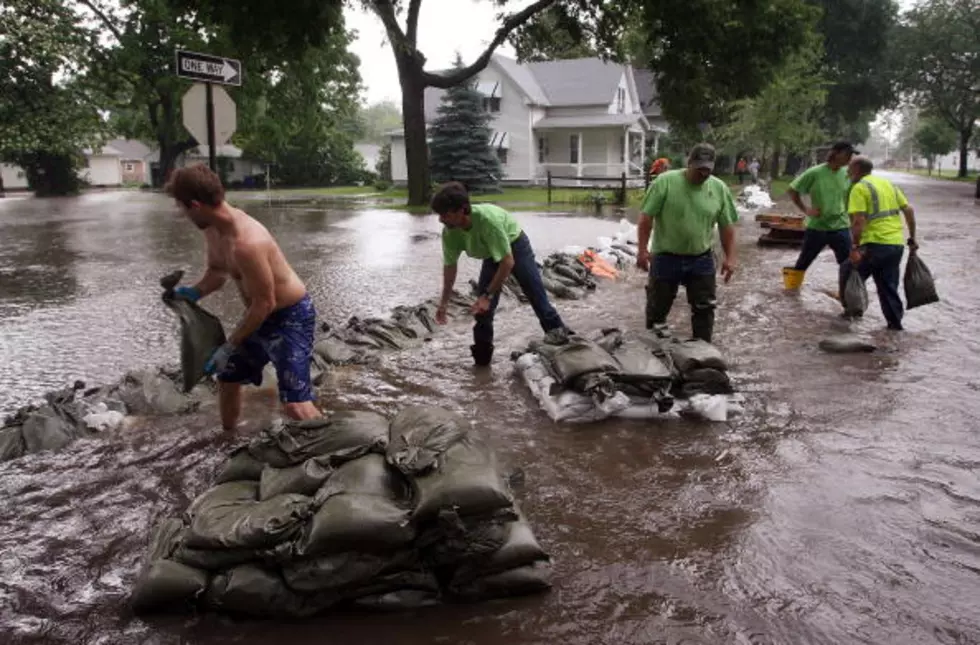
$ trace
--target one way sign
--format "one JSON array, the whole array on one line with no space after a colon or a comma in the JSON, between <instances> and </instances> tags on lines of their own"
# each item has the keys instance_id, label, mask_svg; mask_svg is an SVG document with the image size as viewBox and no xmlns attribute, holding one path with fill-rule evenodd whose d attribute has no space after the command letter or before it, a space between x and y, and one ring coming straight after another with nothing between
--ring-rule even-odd
<instances>
[{"instance_id":1,"label":"one way sign","mask_svg":"<svg viewBox=\"0 0 980 645\"><path fill-rule=\"evenodd\" d=\"M242 82L241 73L241 63L237 60L182 50L176 50L177 76L199 81L229 85L241 86Z\"/></svg>"}]
</instances>

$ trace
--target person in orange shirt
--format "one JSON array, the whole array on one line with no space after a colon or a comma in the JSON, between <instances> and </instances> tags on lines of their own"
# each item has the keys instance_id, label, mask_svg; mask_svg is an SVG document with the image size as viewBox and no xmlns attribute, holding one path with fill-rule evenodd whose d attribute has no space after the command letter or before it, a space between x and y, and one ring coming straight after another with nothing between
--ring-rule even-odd
<instances>
[{"instance_id":1,"label":"person in orange shirt","mask_svg":"<svg viewBox=\"0 0 980 645\"><path fill-rule=\"evenodd\" d=\"M670 164L667 158L662 157L655 160L651 166L650 173L653 178L655 178L664 172L670 169Z\"/></svg>"}]
</instances>

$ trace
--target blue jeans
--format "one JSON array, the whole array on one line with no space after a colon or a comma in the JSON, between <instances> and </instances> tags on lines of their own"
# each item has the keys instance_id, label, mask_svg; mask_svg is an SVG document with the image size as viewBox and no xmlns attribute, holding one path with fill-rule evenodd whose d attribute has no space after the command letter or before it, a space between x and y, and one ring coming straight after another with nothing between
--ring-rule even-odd
<instances>
[{"instance_id":1,"label":"blue jeans","mask_svg":"<svg viewBox=\"0 0 980 645\"><path fill-rule=\"evenodd\" d=\"M863 245L864 257L856 268L862 280L866 281L869 276L874 279L881 308L890 329L901 330L904 307L899 294L900 266L904 251L904 245L889 245L872 243ZM840 265L841 284L844 284L854 267L849 260Z\"/></svg>"},{"instance_id":2,"label":"blue jeans","mask_svg":"<svg viewBox=\"0 0 980 645\"><path fill-rule=\"evenodd\" d=\"M693 256L664 253L655 254L652 259L647 290L646 315L646 328L650 329L657 325L664 325L680 286L684 284L691 311L692 336L711 343L713 331L716 291L715 265L712 251L700 255Z\"/></svg>"},{"instance_id":3,"label":"blue jeans","mask_svg":"<svg viewBox=\"0 0 980 645\"><path fill-rule=\"evenodd\" d=\"M801 251L794 268L802 271L806 271L824 248L828 246L832 249L838 265L848 259L851 246L851 238L850 229L846 228L837 230L827 231L811 229L807 229L804 234Z\"/></svg>"},{"instance_id":4,"label":"blue jeans","mask_svg":"<svg viewBox=\"0 0 980 645\"><path fill-rule=\"evenodd\" d=\"M564 323L550 302L542 281L531 244L523 231L518 238L510 245L515 264L512 273L526 296L545 333L564 327ZM490 308L487 313L475 316L473 335L475 344L492 345L494 337L493 320L499 301L499 292L491 298ZM500 264L487 258L483 262L478 282L478 291L482 292L489 287Z\"/></svg>"}]
</instances>

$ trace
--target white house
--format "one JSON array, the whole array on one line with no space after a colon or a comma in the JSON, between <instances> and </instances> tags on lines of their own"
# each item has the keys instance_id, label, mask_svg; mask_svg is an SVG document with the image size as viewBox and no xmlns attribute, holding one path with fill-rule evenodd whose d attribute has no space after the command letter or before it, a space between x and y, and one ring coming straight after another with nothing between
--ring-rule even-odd
<instances>
[{"instance_id":1,"label":"white house","mask_svg":"<svg viewBox=\"0 0 980 645\"><path fill-rule=\"evenodd\" d=\"M379 161L381 146L377 144L368 142L356 142L354 145L355 152L359 153L364 161L365 168L369 171L374 172Z\"/></svg>"},{"instance_id":2,"label":"white house","mask_svg":"<svg viewBox=\"0 0 980 645\"><path fill-rule=\"evenodd\" d=\"M109 144L98 150L87 149L83 150L85 159L84 166L79 172L80 177L93 187L114 187L122 185L122 176L120 160L123 153Z\"/></svg>"},{"instance_id":3,"label":"white house","mask_svg":"<svg viewBox=\"0 0 980 645\"><path fill-rule=\"evenodd\" d=\"M659 108L650 104L655 98L651 79L643 78L646 96L639 94L633 67L589 58L520 64L506 56L494 55L488 65L475 79L477 89L484 97L484 106L493 116L491 145L496 149L504 170L503 182L523 184L544 182L549 171L554 177L575 178L614 178L624 173L633 178L642 178L647 137L653 137L655 147L660 134L666 132L666 127L658 122L651 123L645 112L659 117ZM391 139L392 176L395 183L406 183L407 176L404 140L402 131L389 132ZM425 117L428 125L435 119L444 90L427 88L425 94Z\"/></svg>"},{"instance_id":4,"label":"white house","mask_svg":"<svg viewBox=\"0 0 980 645\"><path fill-rule=\"evenodd\" d=\"M229 184L233 182L244 182L246 177L262 174L266 172L265 166L258 162L244 158L241 149L231 144L226 144L216 147L216 157L220 164L225 164L227 169L226 179ZM189 150L179 157L177 161L177 166L188 166L198 164L209 164L209 149L207 145L201 145Z\"/></svg>"},{"instance_id":5,"label":"white house","mask_svg":"<svg viewBox=\"0 0 980 645\"><path fill-rule=\"evenodd\" d=\"M28 184L25 171L21 167L11 164L0 164L0 179L2 182L3 190L9 191L20 190L28 190Z\"/></svg>"}]
</instances>

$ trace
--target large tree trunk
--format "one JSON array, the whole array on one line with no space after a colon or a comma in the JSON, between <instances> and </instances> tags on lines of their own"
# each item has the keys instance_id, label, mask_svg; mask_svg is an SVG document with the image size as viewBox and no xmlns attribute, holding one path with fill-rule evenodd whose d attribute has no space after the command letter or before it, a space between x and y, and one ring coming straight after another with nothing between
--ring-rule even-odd
<instances>
[{"instance_id":1,"label":"large tree trunk","mask_svg":"<svg viewBox=\"0 0 980 645\"><path fill-rule=\"evenodd\" d=\"M961 178L967 177L968 173L968 166L969 144L973 129L972 124L971 126L965 129L960 131L959 152L960 157L959 162L959 171L957 176Z\"/></svg>"},{"instance_id":2,"label":"large tree trunk","mask_svg":"<svg viewBox=\"0 0 980 645\"><path fill-rule=\"evenodd\" d=\"M781 157L781 150L779 146L776 146L773 152L772 161L770 169L770 176L772 180L778 179L781 175L780 169Z\"/></svg>"},{"instance_id":3,"label":"large tree trunk","mask_svg":"<svg viewBox=\"0 0 980 645\"><path fill-rule=\"evenodd\" d=\"M431 196L431 185L427 141L426 125L424 115L424 84L421 72L411 61L404 61L398 66L402 93L403 129L404 134L408 190L408 206L423 206L428 204Z\"/></svg>"}]
</instances>

